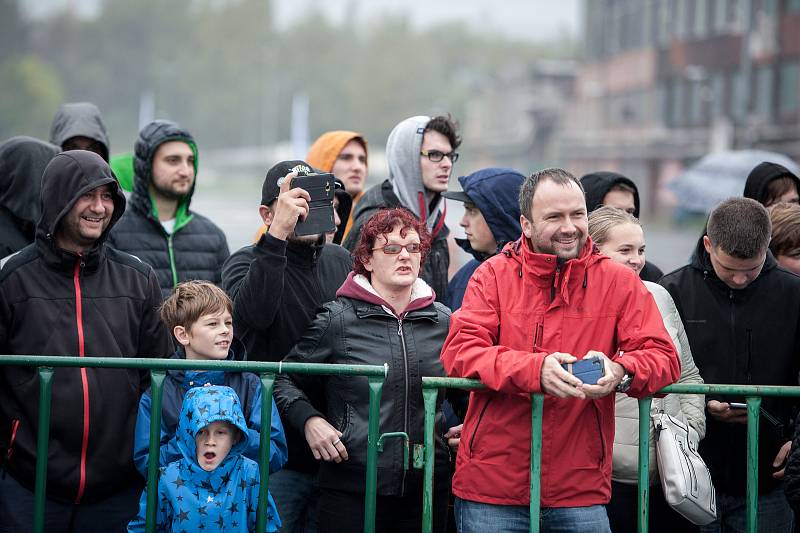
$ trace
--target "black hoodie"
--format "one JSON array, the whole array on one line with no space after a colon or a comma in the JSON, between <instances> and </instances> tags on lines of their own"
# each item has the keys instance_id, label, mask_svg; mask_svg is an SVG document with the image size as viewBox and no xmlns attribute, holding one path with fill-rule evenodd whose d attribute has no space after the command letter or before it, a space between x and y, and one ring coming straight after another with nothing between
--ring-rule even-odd
<instances>
[{"instance_id":1,"label":"black hoodie","mask_svg":"<svg viewBox=\"0 0 800 533\"><path fill-rule=\"evenodd\" d=\"M717 277L701 237L690 264L664 276L660 282L670 293L684 323L694 359L705 382L709 384L797 385L800 366L800 277L778 267L773 255L768 251L763 269L757 278L744 289L731 289ZM744 495L746 484L746 426L720 422L708 415L706 438L700 443L700 451L709 466L716 488L727 494ZM779 482L771 477L775 469L772 463L781 445L791 438L791 410L796 400L765 397L762 402L759 442L759 490L762 494L777 487ZM719 399L723 401L745 401L741 398L727 396Z\"/></svg>"},{"instance_id":2,"label":"black hoodie","mask_svg":"<svg viewBox=\"0 0 800 533\"><path fill-rule=\"evenodd\" d=\"M0 270L0 354L61 355L92 357L164 357L172 351L169 333L160 321L156 308L161 299L153 269L131 256L104 245L109 230L125 210L125 199L108 165L94 152L70 151L56 155L44 171L41 195L42 215L37 225L35 242L6 260ZM134 370L57 368L52 393L47 492L49 498L68 503L100 501L140 480L132 461L133 434L139 396L147 385L147 373ZM5 468L21 485L34 490L39 383L35 368L2 366L0 370L0 444ZM61 222L82 194L107 184L113 186L114 210L109 226L89 251L79 254L56 247L54 236Z\"/></svg>"},{"instance_id":3,"label":"black hoodie","mask_svg":"<svg viewBox=\"0 0 800 533\"><path fill-rule=\"evenodd\" d=\"M130 208L111 234L109 245L134 255L154 268L164 297L168 297L175 285L182 281L200 279L220 285L222 265L229 256L227 240L222 230L208 218L188 210L197 182L197 149L191 134L173 122L158 119L143 128L135 145L134 168L134 189L130 199ZM168 141L181 141L189 145L194 153L195 179L188 194L179 202L172 233L167 233L160 221L149 191L152 180L152 165L155 154L159 146Z\"/></svg>"},{"instance_id":4,"label":"black hoodie","mask_svg":"<svg viewBox=\"0 0 800 533\"><path fill-rule=\"evenodd\" d=\"M0 259L21 249L34 241L35 225L41 214L39 201L41 186L41 179L44 169L52 157L61 150L52 144L29 137L12 137L0 145Z\"/></svg>"},{"instance_id":5,"label":"black hoodie","mask_svg":"<svg viewBox=\"0 0 800 533\"><path fill-rule=\"evenodd\" d=\"M640 199L637 187L633 181L623 175L612 172L605 171L601 171L584 175L580 180L584 188L587 207L587 211L590 213L603 205L603 200L612 187L618 184L622 184L626 185L634 190L634 210L633 215L639 219L640 213ZM640 278L646 281L657 282L663 275L661 269L649 261L646 261L645 265L640 274Z\"/></svg>"},{"instance_id":6,"label":"black hoodie","mask_svg":"<svg viewBox=\"0 0 800 533\"><path fill-rule=\"evenodd\" d=\"M763 205L766 205L767 195L767 190L769 183L776 179L783 177L790 177L795 183L796 188L800 193L800 179L785 167L779 164L768 162L762 162L753 169L748 176L745 186L743 196L757 201Z\"/></svg>"}]
</instances>

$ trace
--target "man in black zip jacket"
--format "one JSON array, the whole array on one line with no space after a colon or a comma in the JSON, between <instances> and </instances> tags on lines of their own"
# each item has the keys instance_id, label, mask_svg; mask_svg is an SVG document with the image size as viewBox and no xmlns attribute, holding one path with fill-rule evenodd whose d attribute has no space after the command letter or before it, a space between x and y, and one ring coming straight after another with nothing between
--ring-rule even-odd
<instances>
[{"instance_id":1,"label":"man in black zip jacket","mask_svg":"<svg viewBox=\"0 0 800 533\"><path fill-rule=\"evenodd\" d=\"M111 246L134 255L154 268L159 281L163 298L167 298L176 284L187 280L206 280L219 285L222 265L229 255L226 237L220 228L209 219L189 209L195 189L198 164L196 143L190 133L173 122L157 119L141 129L135 145L134 166L134 189L130 199L131 208L115 227L108 240Z\"/></svg>"},{"instance_id":2,"label":"man in black zip jacket","mask_svg":"<svg viewBox=\"0 0 800 533\"><path fill-rule=\"evenodd\" d=\"M800 366L800 278L778 266L768 249L771 227L766 209L756 201L745 198L732 198L718 205L711 213L705 235L700 239L691 263L663 277L660 282L672 295L684 323L694 359L707 384L797 385ZM708 395L707 400L707 432L699 450L709 466L716 489L718 519L711 525L717 530L727 531L745 523L747 410L731 404L745 401L740 397ZM791 436L793 400L766 397L762 399L759 432L759 530L772 532L791 531L792 515L783 494L781 479Z\"/></svg>"},{"instance_id":3,"label":"man in black zip jacket","mask_svg":"<svg viewBox=\"0 0 800 533\"><path fill-rule=\"evenodd\" d=\"M255 245L245 247L231 255L222 270L222 285L234 302L234 322L238 335L245 344L249 360L280 361L291 349L315 317L317 308L333 299L352 268L352 261L348 252L340 246L325 243L325 235L296 236L295 229L298 219L307 215L310 195L301 188L290 189L291 180L298 172L311 173L313 169L304 161L283 161L270 168L263 185L259 212L268 230ZM316 531L317 480L318 462L314 459L303 434L286 426L289 459L282 470L270 476L270 490L280 511L283 532L302 531L312 533ZM321 387L316 401L325 402Z\"/></svg>"},{"instance_id":4,"label":"man in black zip jacket","mask_svg":"<svg viewBox=\"0 0 800 533\"><path fill-rule=\"evenodd\" d=\"M125 199L107 163L96 153L75 150L56 155L44 171L41 189L41 211L34 243L3 260L0 270L0 357L9 354L97 357L165 357L171 350L170 335L157 316L160 293L153 269L136 258L105 245L107 234L125 210ZM57 368L53 382L47 480L47 505L44 530L50 532L124 532L127 522L135 515L142 482L132 463L132 447L138 400L148 381L146 371L84 368ZM39 397L39 381L36 368L0 366L0 441L3 470L0 474L0 531L29 531L32 526Z\"/></svg>"}]
</instances>

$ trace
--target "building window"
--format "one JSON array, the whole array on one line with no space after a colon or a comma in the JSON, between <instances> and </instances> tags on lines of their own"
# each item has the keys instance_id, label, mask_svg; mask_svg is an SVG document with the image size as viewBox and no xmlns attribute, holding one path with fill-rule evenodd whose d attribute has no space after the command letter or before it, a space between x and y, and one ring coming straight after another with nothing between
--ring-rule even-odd
<instances>
[{"instance_id":1,"label":"building window","mask_svg":"<svg viewBox=\"0 0 800 533\"><path fill-rule=\"evenodd\" d=\"M792 12L800 12L800 0L788 0L787 3L787 11Z\"/></svg>"},{"instance_id":2,"label":"building window","mask_svg":"<svg viewBox=\"0 0 800 533\"><path fill-rule=\"evenodd\" d=\"M773 114L773 105L774 73L772 65L765 65L757 68L756 75L756 87L755 112L762 117L771 117Z\"/></svg>"},{"instance_id":3,"label":"building window","mask_svg":"<svg viewBox=\"0 0 800 533\"><path fill-rule=\"evenodd\" d=\"M655 5L656 13L656 21L657 43L662 47L666 46L670 43L672 36L672 25L673 21L671 0L658 1Z\"/></svg>"},{"instance_id":4,"label":"building window","mask_svg":"<svg viewBox=\"0 0 800 533\"><path fill-rule=\"evenodd\" d=\"M695 37L702 38L706 36L708 31L708 4L707 0L695 0L694 4L693 23L693 33Z\"/></svg>"},{"instance_id":5,"label":"building window","mask_svg":"<svg viewBox=\"0 0 800 533\"><path fill-rule=\"evenodd\" d=\"M670 125L675 126L681 126L684 124L685 86L684 80L676 79L672 83L671 87L670 116Z\"/></svg>"},{"instance_id":6,"label":"building window","mask_svg":"<svg viewBox=\"0 0 800 533\"><path fill-rule=\"evenodd\" d=\"M711 109L710 109L712 121L723 117L725 113L725 103L726 99L725 86L725 75L721 73L714 73L711 78Z\"/></svg>"},{"instance_id":7,"label":"building window","mask_svg":"<svg viewBox=\"0 0 800 533\"><path fill-rule=\"evenodd\" d=\"M749 107L749 103L744 101L744 93L743 80L744 78L740 70L732 74L730 80L731 86L730 115L737 120L745 119Z\"/></svg>"},{"instance_id":8,"label":"building window","mask_svg":"<svg viewBox=\"0 0 800 533\"><path fill-rule=\"evenodd\" d=\"M796 113L800 108L800 63L797 62L793 63L786 63L781 66L780 73L779 108L781 114L789 114Z\"/></svg>"}]
</instances>

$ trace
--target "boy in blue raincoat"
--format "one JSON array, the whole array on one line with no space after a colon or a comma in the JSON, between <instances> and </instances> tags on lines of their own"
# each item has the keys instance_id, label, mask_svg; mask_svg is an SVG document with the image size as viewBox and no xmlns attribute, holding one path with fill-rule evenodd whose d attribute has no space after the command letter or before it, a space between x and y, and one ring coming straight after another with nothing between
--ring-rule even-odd
<instances>
[{"instance_id":1,"label":"boy in blue raincoat","mask_svg":"<svg viewBox=\"0 0 800 533\"><path fill-rule=\"evenodd\" d=\"M242 455L247 445L247 429L238 396L229 386L208 386L189 389L182 406L177 434L177 442L182 458L161 469L158 485L156 532L202 531L206 533L219 532L255 532L260 480L258 464ZM147 496L146 489L140 498L140 510L137 516L128 526L128 532L144 532ZM266 531L276 532L282 524L270 494L267 509L268 517Z\"/></svg>"},{"instance_id":2,"label":"boy in blue raincoat","mask_svg":"<svg viewBox=\"0 0 800 533\"><path fill-rule=\"evenodd\" d=\"M180 347L171 358L193 360L246 360L244 345L234 337L232 323L232 303L224 291L208 281L187 281L178 284L170 296L162 305L160 311L161 318L172 333ZM184 396L191 388L212 385L224 385L232 388L238 395L247 426L245 456L255 461L259 459L261 420L261 382L255 374L248 372L225 371L169 370L164 382L162 406L159 467L181 458L176 435L179 415ZM141 396L135 429L133 459L137 469L146 479L149 457L150 424L152 405L151 391L149 389ZM276 473L287 461L288 451L284 430L273 400L271 422L270 473Z\"/></svg>"}]
</instances>

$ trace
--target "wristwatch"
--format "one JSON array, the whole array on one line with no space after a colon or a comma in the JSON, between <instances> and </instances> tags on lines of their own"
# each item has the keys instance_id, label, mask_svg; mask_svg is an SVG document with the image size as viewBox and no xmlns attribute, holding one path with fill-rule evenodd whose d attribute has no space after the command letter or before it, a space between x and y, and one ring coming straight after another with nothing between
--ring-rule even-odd
<instances>
[{"instance_id":1,"label":"wristwatch","mask_svg":"<svg viewBox=\"0 0 800 533\"><path fill-rule=\"evenodd\" d=\"M621 380L615 388L616 392L623 393L627 392L630 389L633 378L633 375L626 370Z\"/></svg>"}]
</instances>

